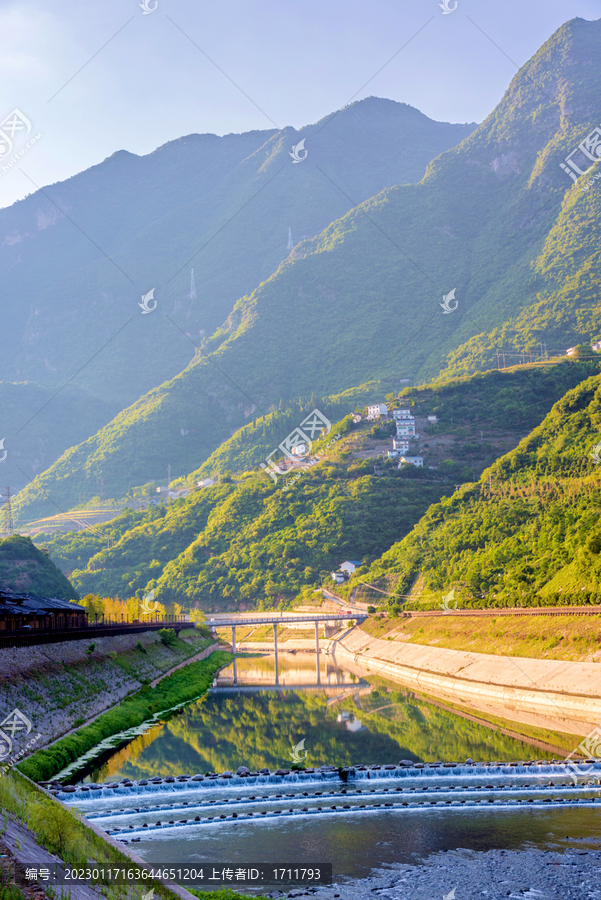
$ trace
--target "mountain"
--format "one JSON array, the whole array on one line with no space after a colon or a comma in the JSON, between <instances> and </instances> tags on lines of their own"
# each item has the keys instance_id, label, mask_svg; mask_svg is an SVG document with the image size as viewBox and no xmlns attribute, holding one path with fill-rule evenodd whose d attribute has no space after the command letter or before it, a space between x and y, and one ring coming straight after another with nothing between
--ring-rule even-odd
<instances>
[{"instance_id":1,"label":"mountain","mask_svg":"<svg viewBox=\"0 0 601 900\"><path fill-rule=\"evenodd\" d=\"M560 396L599 369L600 359L477 375L438 386L405 389L397 404L412 407L421 433L415 448L427 460L424 468L399 470L394 462L376 462L391 444L389 427L366 421L356 424L347 416L315 444L312 451L322 462L290 478L273 482L260 472L221 477L220 482L174 502L135 512L129 508L97 530L57 535L43 540L57 564L82 592L126 598L153 590L159 600L218 609L292 601L299 593L313 590L346 557L377 566L382 553L411 531L432 504L453 493L457 481L469 481L519 443L521 436L536 426ZM252 429L247 426L214 455L215 465L223 475L222 461L239 462L254 457L250 438L255 437L258 448L276 447L307 412L291 410L275 413ZM438 423L428 425L427 416L435 413Z\"/></svg>"},{"instance_id":2,"label":"mountain","mask_svg":"<svg viewBox=\"0 0 601 900\"><path fill-rule=\"evenodd\" d=\"M47 550L35 546L30 539L16 535L0 541L0 585L6 591L31 593L43 597L79 601L79 595L67 578L61 573L49 556Z\"/></svg>"},{"instance_id":3,"label":"mountain","mask_svg":"<svg viewBox=\"0 0 601 900\"><path fill-rule=\"evenodd\" d=\"M193 356L196 348L226 319L236 301L269 277L287 255L288 228L296 245L301 237L313 236L353 206L392 184L419 181L431 159L463 139L475 126L434 122L409 105L368 97L299 132L291 128L224 135L194 134L172 141L143 157L121 150L99 164L60 183L40 189L0 213L0 264L3 274L2 326L5 350L0 361L0 381L32 381L58 388L77 372L77 384L100 397L119 401L121 410L150 389L180 372ZM307 135L313 135L310 156L329 168L335 163L348 195L325 185L315 165L293 165L289 151ZM155 314L144 314L137 304L154 288ZM191 298L191 267L195 275L196 297Z\"/></svg>"},{"instance_id":4,"label":"mountain","mask_svg":"<svg viewBox=\"0 0 601 900\"><path fill-rule=\"evenodd\" d=\"M454 589L454 600L460 607L535 606L595 603L601 602L601 543L599 475L601 460L601 374L585 380L559 400L540 424L509 453L499 458L475 484L464 485L451 496L433 505L408 536L394 546L361 575L363 581L399 597L411 593L408 608L441 606L441 598Z\"/></svg>"},{"instance_id":5,"label":"mountain","mask_svg":"<svg viewBox=\"0 0 601 900\"><path fill-rule=\"evenodd\" d=\"M32 383L14 383L0 382L0 407L2 414L0 438L7 456L1 464L2 486L10 486L12 494L24 487L39 473L47 469L70 447L78 444L95 433L113 418L120 408L118 403L95 396L82 389L69 385L60 391ZM50 503L47 508L57 512L57 507Z\"/></svg>"},{"instance_id":6,"label":"mountain","mask_svg":"<svg viewBox=\"0 0 601 900\"><path fill-rule=\"evenodd\" d=\"M550 250L565 212L574 202L582 219L582 245L571 245L570 277L554 300L558 307L556 340L568 341L592 327L596 301L586 273L595 266L598 222L594 190L573 201L577 189L558 165L600 118L601 106L594 75L601 62L601 23L575 19L560 28L515 77L492 115L459 145L431 162L421 183L388 188L348 212L315 237L299 244L267 280L239 300L228 318L183 372L137 401L89 441L75 449L22 495L23 511L38 500L42 486L58 503L67 503L82 489L95 496L101 478L115 497L124 494L130 481L141 483L161 476L168 461L182 473L199 467L217 447L256 413L264 415L283 401L335 393L376 379L395 391L402 376L417 380L435 378L448 364L460 366L455 350L524 314L551 283L537 265L545 246ZM318 149L293 170L313 170L323 190L346 194L338 159L323 160ZM310 150L330 126L306 131L306 148ZM539 333L533 329L529 342L536 359ZM484 362L500 365L492 348Z\"/></svg>"}]
</instances>

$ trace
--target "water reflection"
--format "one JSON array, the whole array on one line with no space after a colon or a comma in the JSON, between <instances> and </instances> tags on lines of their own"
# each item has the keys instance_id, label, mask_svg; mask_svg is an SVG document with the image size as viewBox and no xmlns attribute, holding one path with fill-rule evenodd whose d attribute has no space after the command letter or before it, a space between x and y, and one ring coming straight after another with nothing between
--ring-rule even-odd
<instances>
[{"instance_id":1,"label":"water reflection","mask_svg":"<svg viewBox=\"0 0 601 900\"><path fill-rule=\"evenodd\" d=\"M365 679L321 657L318 682L315 655L279 653L279 684L275 685L275 664L272 656L237 658L238 685L234 686L233 666L222 672L207 695L130 742L89 773L87 780L100 781L234 770L242 764L252 769L291 767L293 748L303 739L307 755L305 766L389 763L404 759L420 761L451 760L511 760L545 758L570 752L574 744L574 737L548 732L527 731L523 739L502 733L497 723L488 727L481 719L431 700L425 700L376 677Z\"/></svg>"}]
</instances>

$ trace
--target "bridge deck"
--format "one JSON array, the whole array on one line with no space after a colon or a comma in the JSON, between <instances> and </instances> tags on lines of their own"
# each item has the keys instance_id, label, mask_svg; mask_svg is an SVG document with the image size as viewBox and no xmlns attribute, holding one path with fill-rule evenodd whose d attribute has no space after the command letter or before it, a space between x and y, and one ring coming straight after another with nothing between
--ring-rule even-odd
<instances>
[{"instance_id":1,"label":"bridge deck","mask_svg":"<svg viewBox=\"0 0 601 900\"><path fill-rule=\"evenodd\" d=\"M347 621L351 619L363 619L367 618L367 614L357 610L351 610L347 613L294 615L278 618L266 616L255 616L240 618L219 619L215 618L207 619L207 623L211 628L266 624L271 625L285 625L290 623L307 622L311 623L320 622L326 622Z\"/></svg>"}]
</instances>

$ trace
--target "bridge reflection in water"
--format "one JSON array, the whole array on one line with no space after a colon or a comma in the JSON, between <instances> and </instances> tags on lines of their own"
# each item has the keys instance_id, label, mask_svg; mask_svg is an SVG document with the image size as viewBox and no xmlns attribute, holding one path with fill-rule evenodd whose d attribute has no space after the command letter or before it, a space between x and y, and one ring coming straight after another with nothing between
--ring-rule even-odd
<instances>
[{"instance_id":1,"label":"bridge reflection in water","mask_svg":"<svg viewBox=\"0 0 601 900\"><path fill-rule=\"evenodd\" d=\"M223 670L213 682L212 694L234 689L239 692L258 690L322 690L327 694L330 690L355 692L369 687L367 682L347 670L342 669L327 658L308 653L279 652L278 656L270 654L259 657L236 657L230 666Z\"/></svg>"}]
</instances>

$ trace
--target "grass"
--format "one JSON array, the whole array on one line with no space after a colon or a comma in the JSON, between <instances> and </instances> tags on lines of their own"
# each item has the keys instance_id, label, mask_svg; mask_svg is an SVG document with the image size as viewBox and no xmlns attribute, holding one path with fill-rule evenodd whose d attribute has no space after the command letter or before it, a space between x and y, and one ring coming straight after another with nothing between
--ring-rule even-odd
<instances>
[{"instance_id":1,"label":"grass","mask_svg":"<svg viewBox=\"0 0 601 900\"><path fill-rule=\"evenodd\" d=\"M202 891L188 887L185 889L202 900L257 900L257 895L253 896L239 893L229 888L225 888L212 891Z\"/></svg>"},{"instance_id":2,"label":"grass","mask_svg":"<svg viewBox=\"0 0 601 900\"><path fill-rule=\"evenodd\" d=\"M391 638L424 645L434 645L450 649L499 655L574 661L601 661L601 615L585 616L507 616L479 617L447 616L409 619L382 617L377 615L367 620L362 626L363 630L377 638Z\"/></svg>"},{"instance_id":3,"label":"grass","mask_svg":"<svg viewBox=\"0 0 601 900\"><path fill-rule=\"evenodd\" d=\"M46 795L17 771L12 768L0 780L0 807L3 813L3 821L8 816L30 830L39 845L58 855L63 862L73 866L86 867L90 864L116 867L131 866L130 858L107 843L87 826L77 813L73 812ZM103 885L102 892L109 900L126 900L140 896L141 890L139 885ZM153 886L155 895L165 900L177 900L177 896L160 883L149 879L145 884L146 890ZM16 893L0 887L0 900L22 900L21 891ZM0 819L0 830L5 827Z\"/></svg>"},{"instance_id":4,"label":"grass","mask_svg":"<svg viewBox=\"0 0 601 900\"><path fill-rule=\"evenodd\" d=\"M19 770L35 781L46 781L105 739L149 720L154 716L200 697L210 685L215 672L230 661L232 655L223 651L217 651L204 660L193 663L165 678L153 689L147 684L139 691L127 698L116 708L106 712L89 725L55 743L49 748L40 750L18 765Z\"/></svg>"}]
</instances>

